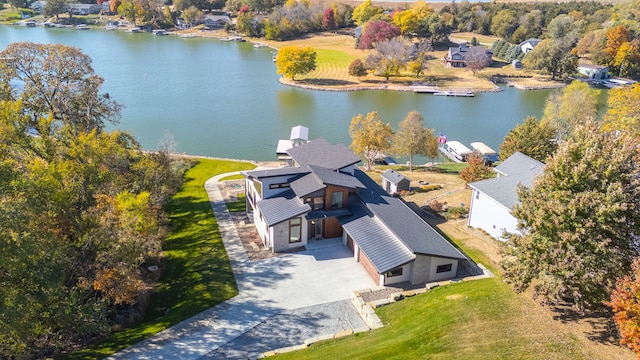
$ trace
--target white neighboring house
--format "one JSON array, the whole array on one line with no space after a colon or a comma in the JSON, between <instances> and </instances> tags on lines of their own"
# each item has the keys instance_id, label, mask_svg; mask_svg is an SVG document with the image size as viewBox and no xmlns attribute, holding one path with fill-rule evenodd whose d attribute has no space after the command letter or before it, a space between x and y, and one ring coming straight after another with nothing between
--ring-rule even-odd
<instances>
[{"instance_id":1,"label":"white neighboring house","mask_svg":"<svg viewBox=\"0 0 640 360\"><path fill-rule=\"evenodd\" d=\"M519 46L522 53L526 54L535 48L542 40L534 38L530 38L520 43Z\"/></svg>"},{"instance_id":2,"label":"white neighboring house","mask_svg":"<svg viewBox=\"0 0 640 360\"><path fill-rule=\"evenodd\" d=\"M577 72L589 78L594 79L607 79L611 77L609 73L609 68L607 67L592 64L580 63L577 67Z\"/></svg>"},{"instance_id":3,"label":"white neighboring house","mask_svg":"<svg viewBox=\"0 0 640 360\"><path fill-rule=\"evenodd\" d=\"M482 229L495 238L504 241L503 232L518 233L517 220L511 213L514 206L518 204L517 188L519 184L527 187L531 187L535 178L543 173L544 164L519 152L518 151L493 169L499 174L496 178L479 181L469 184L472 190L472 195L468 223L472 227Z\"/></svg>"},{"instance_id":4,"label":"white neighboring house","mask_svg":"<svg viewBox=\"0 0 640 360\"><path fill-rule=\"evenodd\" d=\"M35 1L29 5L30 9L34 11L39 13L43 13L43 10L46 5L46 1L42 0L44 1L36 0L38 1Z\"/></svg>"}]
</instances>

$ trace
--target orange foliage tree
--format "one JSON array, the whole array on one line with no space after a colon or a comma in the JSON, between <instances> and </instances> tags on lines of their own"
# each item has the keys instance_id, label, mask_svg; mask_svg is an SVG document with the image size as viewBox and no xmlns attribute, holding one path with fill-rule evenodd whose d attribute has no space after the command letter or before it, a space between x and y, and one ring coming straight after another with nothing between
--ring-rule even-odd
<instances>
[{"instance_id":1,"label":"orange foliage tree","mask_svg":"<svg viewBox=\"0 0 640 360\"><path fill-rule=\"evenodd\" d=\"M633 261L631 274L618 279L615 288L611 289L610 301L604 303L608 306L611 307L614 313L613 318L618 328L621 337L620 343L626 345L640 356L640 258Z\"/></svg>"}]
</instances>

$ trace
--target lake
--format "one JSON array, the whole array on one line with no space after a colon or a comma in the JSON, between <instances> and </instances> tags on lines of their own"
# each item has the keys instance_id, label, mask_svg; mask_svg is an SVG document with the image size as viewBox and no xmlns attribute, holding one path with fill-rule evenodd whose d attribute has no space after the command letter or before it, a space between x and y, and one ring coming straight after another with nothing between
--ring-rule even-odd
<instances>
[{"instance_id":1,"label":"lake","mask_svg":"<svg viewBox=\"0 0 640 360\"><path fill-rule=\"evenodd\" d=\"M95 72L105 79L102 89L124 106L120 123L110 127L132 132L145 149L155 149L160 139L169 133L176 139L178 152L196 155L257 160L274 160L277 140L288 138L292 126L303 125L310 129L310 139L323 137L332 143L351 144L348 129L351 119L357 115L375 111L395 129L409 111L416 110L425 118L426 126L446 135L449 140L458 140L469 146L470 142L481 141L497 150L507 132L530 115L540 116L549 90L523 91L507 87L500 93L480 93L473 97L446 97L385 90L375 90L344 92L316 91L290 87L279 84L270 48L254 48L251 43L228 42L206 38L182 38L175 36L155 36L149 33L131 33L101 30L78 31L73 29L36 27L0 26L0 48L4 49L9 43L23 41L43 43L59 43L77 47L92 58Z\"/></svg>"}]
</instances>

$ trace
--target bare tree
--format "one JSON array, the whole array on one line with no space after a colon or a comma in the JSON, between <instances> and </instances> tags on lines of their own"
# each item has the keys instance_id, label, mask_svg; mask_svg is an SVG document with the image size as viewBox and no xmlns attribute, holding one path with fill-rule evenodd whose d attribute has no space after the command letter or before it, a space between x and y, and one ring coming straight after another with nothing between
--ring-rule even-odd
<instances>
[{"instance_id":1,"label":"bare tree","mask_svg":"<svg viewBox=\"0 0 640 360\"><path fill-rule=\"evenodd\" d=\"M396 37L390 40L380 42L375 44L374 49L368 56L365 61L367 67L375 70L380 76L384 76L388 82L390 76L399 76L400 70L404 69L411 58L411 46L407 42L403 41Z\"/></svg>"}]
</instances>

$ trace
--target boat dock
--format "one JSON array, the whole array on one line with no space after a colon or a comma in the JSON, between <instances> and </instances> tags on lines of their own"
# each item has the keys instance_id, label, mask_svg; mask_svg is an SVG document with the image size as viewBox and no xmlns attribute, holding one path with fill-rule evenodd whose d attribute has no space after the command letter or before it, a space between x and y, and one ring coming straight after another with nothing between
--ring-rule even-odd
<instances>
[{"instance_id":1,"label":"boat dock","mask_svg":"<svg viewBox=\"0 0 640 360\"><path fill-rule=\"evenodd\" d=\"M445 96L464 97L474 97L474 93L470 91L438 91L440 92L435 92L434 95L439 96Z\"/></svg>"}]
</instances>

